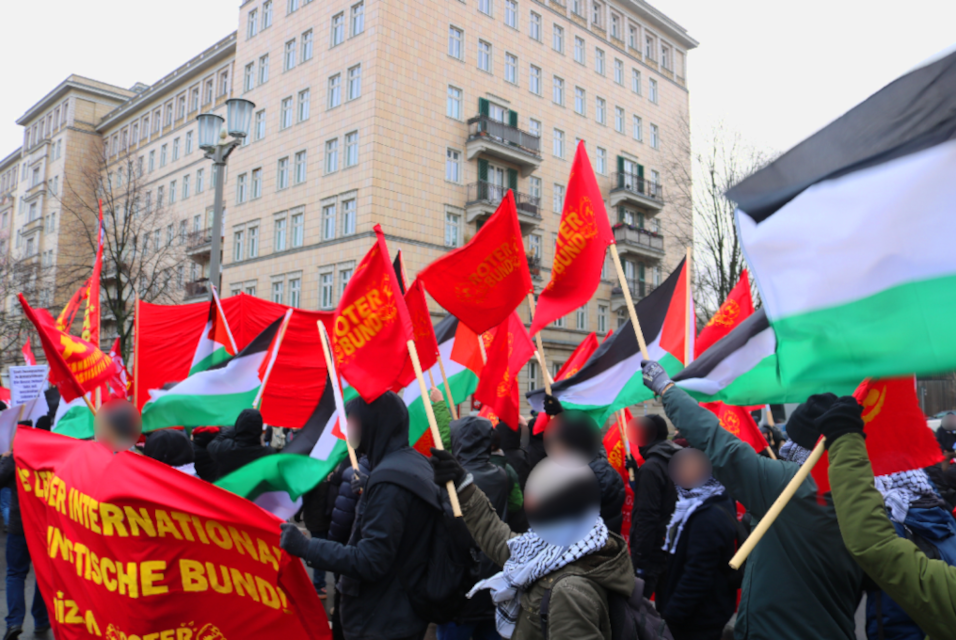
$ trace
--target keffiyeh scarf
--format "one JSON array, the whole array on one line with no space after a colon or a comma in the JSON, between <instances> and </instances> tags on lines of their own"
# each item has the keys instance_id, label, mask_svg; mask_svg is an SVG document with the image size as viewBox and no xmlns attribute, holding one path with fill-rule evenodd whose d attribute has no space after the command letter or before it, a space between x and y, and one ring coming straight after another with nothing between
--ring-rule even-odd
<instances>
[{"instance_id":1,"label":"keffiyeh scarf","mask_svg":"<svg viewBox=\"0 0 956 640\"><path fill-rule=\"evenodd\" d=\"M939 501L939 497L928 476L924 470L918 469L909 471L895 473L875 477L875 487L882 494L886 506L889 510L891 519L900 523L904 522L911 504L918 500L927 498L931 500Z\"/></svg>"},{"instance_id":2,"label":"keffiyeh scarf","mask_svg":"<svg viewBox=\"0 0 956 640\"><path fill-rule=\"evenodd\" d=\"M779 458L802 465L806 461L812 451L797 444L792 440L788 440L785 444L782 445L779 451Z\"/></svg>"},{"instance_id":3,"label":"keffiyeh scarf","mask_svg":"<svg viewBox=\"0 0 956 640\"><path fill-rule=\"evenodd\" d=\"M687 521L703 502L715 495L722 495L725 491L725 487L712 476L707 482L700 486L692 489L687 489L677 486L678 499L675 510L667 527L665 543L663 549L671 554L675 553L676 547L681 534Z\"/></svg>"},{"instance_id":4,"label":"keffiyeh scarf","mask_svg":"<svg viewBox=\"0 0 956 640\"><path fill-rule=\"evenodd\" d=\"M480 590L489 589L496 608L496 628L503 638L512 638L520 610L520 599L522 594L539 579L583 557L602 549L608 541L608 529L599 516L590 532L582 539L568 547L553 545L544 541L532 530L511 539L507 543L511 555L499 573L476 584L467 595L471 597Z\"/></svg>"}]
</instances>

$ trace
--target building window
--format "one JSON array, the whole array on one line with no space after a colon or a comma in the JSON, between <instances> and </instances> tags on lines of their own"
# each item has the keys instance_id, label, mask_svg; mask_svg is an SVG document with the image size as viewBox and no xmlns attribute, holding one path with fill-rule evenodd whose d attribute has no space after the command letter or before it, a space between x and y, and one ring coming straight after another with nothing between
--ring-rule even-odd
<instances>
[{"instance_id":1,"label":"building window","mask_svg":"<svg viewBox=\"0 0 956 640\"><path fill-rule=\"evenodd\" d=\"M534 257L540 259L541 255L541 236L536 234L531 234L528 236L529 244L529 253Z\"/></svg>"},{"instance_id":2,"label":"building window","mask_svg":"<svg viewBox=\"0 0 956 640\"><path fill-rule=\"evenodd\" d=\"M326 273L320 274L320 284L319 288L320 298L320 308L325 309L329 309L333 308L333 286L334 274L330 272Z\"/></svg>"},{"instance_id":3,"label":"building window","mask_svg":"<svg viewBox=\"0 0 956 640\"><path fill-rule=\"evenodd\" d=\"M259 230L258 226L252 226L247 229L248 239L248 257L253 258L258 257L259 243Z\"/></svg>"},{"instance_id":4,"label":"building window","mask_svg":"<svg viewBox=\"0 0 956 640\"><path fill-rule=\"evenodd\" d=\"M529 121L529 132L536 136L539 137L541 136L541 121L531 118Z\"/></svg>"},{"instance_id":5,"label":"building window","mask_svg":"<svg viewBox=\"0 0 956 640\"><path fill-rule=\"evenodd\" d=\"M614 82L622 86L624 85L624 62L618 59L615 59L614 64Z\"/></svg>"},{"instance_id":6,"label":"building window","mask_svg":"<svg viewBox=\"0 0 956 640\"><path fill-rule=\"evenodd\" d=\"M446 115L449 117L460 120L462 116L461 106L462 108L462 90L455 87L449 86L447 93L447 106Z\"/></svg>"},{"instance_id":7,"label":"building window","mask_svg":"<svg viewBox=\"0 0 956 640\"><path fill-rule=\"evenodd\" d=\"M479 11L488 15L492 15L492 0L478 0L478 7Z\"/></svg>"},{"instance_id":8,"label":"building window","mask_svg":"<svg viewBox=\"0 0 956 640\"><path fill-rule=\"evenodd\" d=\"M310 114L310 90L306 89L298 93L298 121L301 122L307 120Z\"/></svg>"},{"instance_id":9,"label":"building window","mask_svg":"<svg viewBox=\"0 0 956 640\"><path fill-rule=\"evenodd\" d=\"M553 326L557 328L565 328L566 326L566 318L563 316L558 318L554 321Z\"/></svg>"},{"instance_id":10,"label":"building window","mask_svg":"<svg viewBox=\"0 0 956 640\"><path fill-rule=\"evenodd\" d=\"M619 133L625 133L625 113L623 108L619 107L615 107L615 130Z\"/></svg>"},{"instance_id":11,"label":"building window","mask_svg":"<svg viewBox=\"0 0 956 640\"><path fill-rule=\"evenodd\" d=\"M237 204L245 203L247 196L247 191L246 193L247 183L247 174L244 173L237 176L237 187L236 198Z\"/></svg>"},{"instance_id":12,"label":"building window","mask_svg":"<svg viewBox=\"0 0 956 640\"><path fill-rule=\"evenodd\" d=\"M262 27L263 29L267 28L271 26L273 21L273 13L272 0L266 0L262 6L263 10Z\"/></svg>"},{"instance_id":13,"label":"building window","mask_svg":"<svg viewBox=\"0 0 956 640\"><path fill-rule=\"evenodd\" d=\"M295 184L303 184L306 180L306 170L307 166L306 157L306 151L303 150L296 153L294 157L294 180Z\"/></svg>"},{"instance_id":14,"label":"building window","mask_svg":"<svg viewBox=\"0 0 956 640\"><path fill-rule=\"evenodd\" d=\"M322 207L322 239L325 240L333 239L335 237L336 219L336 207L335 202Z\"/></svg>"},{"instance_id":15,"label":"building window","mask_svg":"<svg viewBox=\"0 0 956 640\"><path fill-rule=\"evenodd\" d=\"M288 4L287 13L292 13L299 9L300 5L300 0L288 0Z\"/></svg>"},{"instance_id":16,"label":"building window","mask_svg":"<svg viewBox=\"0 0 956 640\"><path fill-rule=\"evenodd\" d=\"M553 149L553 155L557 157L563 158L565 149L565 136L564 132L554 128Z\"/></svg>"},{"instance_id":17,"label":"building window","mask_svg":"<svg viewBox=\"0 0 956 640\"><path fill-rule=\"evenodd\" d=\"M541 81L541 77L542 73L540 68L533 65L530 66L529 84L529 88L532 93L540 96L542 92Z\"/></svg>"},{"instance_id":18,"label":"building window","mask_svg":"<svg viewBox=\"0 0 956 640\"><path fill-rule=\"evenodd\" d=\"M276 219L274 223L274 250L278 252L286 250L287 244L287 219L284 217Z\"/></svg>"},{"instance_id":19,"label":"building window","mask_svg":"<svg viewBox=\"0 0 956 640\"><path fill-rule=\"evenodd\" d=\"M247 283L245 287L245 294L255 297L257 294L257 288L255 283Z\"/></svg>"},{"instance_id":20,"label":"building window","mask_svg":"<svg viewBox=\"0 0 956 640\"><path fill-rule=\"evenodd\" d=\"M268 54L259 57L259 76L258 80L259 86L267 82L269 78L269 58Z\"/></svg>"},{"instance_id":21,"label":"building window","mask_svg":"<svg viewBox=\"0 0 956 640\"><path fill-rule=\"evenodd\" d=\"M289 306L296 307L300 307L301 293L301 278L290 278L289 283Z\"/></svg>"},{"instance_id":22,"label":"building window","mask_svg":"<svg viewBox=\"0 0 956 640\"><path fill-rule=\"evenodd\" d=\"M251 175L251 199L256 199L262 196L262 168L257 168L252 170ZM197 193L198 191L198 184L197 186Z\"/></svg>"},{"instance_id":23,"label":"building window","mask_svg":"<svg viewBox=\"0 0 956 640\"><path fill-rule=\"evenodd\" d=\"M289 157L279 158L277 165L277 190L286 189L289 185Z\"/></svg>"},{"instance_id":24,"label":"building window","mask_svg":"<svg viewBox=\"0 0 956 640\"><path fill-rule=\"evenodd\" d=\"M353 198L343 200L342 205L343 216L342 221L343 225L342 229L343 235L351 235L355 233L356 227L356 200Z\"/></svg>"},{"instance_id":25,"label":"building window","mask_svg":"<svg viewBox=\"0 0 956 640\"><path fill-rule=\"evenodd\" d=\"M638 95L641 95L642 91L641 72L636 69L632 69L632 91Z\"/></svg>"},{"instance_id":26,"label":"building window","mask_svg":"<svg viewBox=\"0 0 956 640\"><path fill-rule=\"evenodd\" d=\"M331 46L334 47L340 44L344 41L345 33L345 18L344 13L339 13L333 16L331 24Z\"/></svg>"},{"instance_id":27,"label":"building window","mask_svg":"<svg viewBox=\"0 0 956 640\"><path fill-rule=\"evenodd\" d=\"M179 159L180 155L180 138L176 137L173 141L172 146L172 160L175 161Z\"/></svg>"},{"instance_id":28,"label":"building window","mask_svg":"<svg viewBox=\"0 0 956 640\"><path fill-rule=\"evenodd\" d=\"M491 73L492 71L492 45L486 41L479 40L478 45L478 69Z\"/></svg>"},{"instance_id":29,"label":"building window","mask_svg":"<svg viewBox=\"0 0 956 640\"><path fill-rule=\"evenodd\" d=\"M176 181L174 180L170 182L169 189L169 195L168 200L170 204L175 203L177 194Z\"/></svg>"},{"instance_id":30,"label":"building window","mask_svg":"<svg viewBox=\"0 0 956 640\"><path fill-rule=\"evenodd\" d=\"M351 7L351 36L355 36L364 32L364 2L359 2Z\"/></svg>"},{"instance_id":31,"label":"building window","mask_svg":"<svg viewBox=\"0 0 956 640\"><path fill-rule=\"evenodd\" d=\"M581 64L585 64L585 42L583 38L575 36L574 43L574 60Z\"/></svg>"},{"instance_id":32,"label":"building window","mask_svg":"<svg viewBox=\"0 0 956 640\"><path fill-rule=\"evenodd\" d=\"M261 140L265 137L266 125L265 110L261 110L255 113L255 123L253 136L255 141Z\"/></svg>"},{"instance_id":33,"label":"building window","mask_svg":"<svg viewBox=\"0 0 956 640\"><path fill-rule=\"evenodd\" d=\"M219 78L219 97L225 96L228 94L229 88L228 84L229 74L228 70L220 71Z\"/></svg>"},{"instance_id":34,"label":"building window","mask_svg":"<svg viewBox=\"0 0 956 640\"><path fill-rule=\"evenodd\" d=\"M528 361L527 385L527 389L530 393L538 388L538 364L534 361Z\"/></svg>"},{"instance_id":35,"label":"building window","mask_svg":"<svg viewBox=\"0 0 956 640\"><path fill-rule=\"evenodd\" d=\"M302 246L304 241L304 214L302 213L292 214L292 247L294 248Z\"/></svg>"},{"instance_id":36,"label":"building window","mask_svg":"<svg viewBox=\"0 0 956 640\"><path fill-rule=\"evenodd\" d=\"M564 104L564 80L555 76L553 79L553 94L552 98L554 103L563 106Z\"/></svg>"},{"instance_id":37,"label":"building window","mask_svg":"<svg viewBox=\"0 0 956 640\"><path fill-rule=\"evenodd\" d=\"M247 38L254 37L258 32L258 13L257 9L253 9L249 11L247 18Z\"/></svg>"},{"instance_id":38,"label":"building window","mask_svg":"<svg viewBox=\"0 0 956 640\"><path fill-rule=\"evenodd\" d=\"M284 283L280 280L272 283L272 300L274 303L281 304L283 303L283 285Z\"/></svg>"},{"instance_id":39,"label":"building window","mask_svg":"<svg viewBox=\"0 0 956 640\"><path fill-rule=\"evenodd\" d=\"M213 78L209 78L204 82L203 99L203 104L210 104L213 102L214 90L214 82Z\"/></svg>"},{"instance_id":40,"label":"building window","mask_svg":"<svg viewBox=\"0 0 956 640\"><path fill-rule=\"evenodd\" d=\"M553 191L553 212L557 214L561 214L563 210L565 194L565 186L558 184L554 184Z\"/></svg>"},{"instance_id":41,"label":"building window","mask_svg":"<svg viewBox=\"0 0 956 640\"><path fill-rule=\"evenodd\" d=\"M606 124L606 119L607 115L606 110L606 101L602 98L598 97L596 100L596 119L599 124Z\"/></svg>"},{"instance_id":42,"label":"building window","mask_svg":"<svg viewBox=\"0 0 956 640\"><path fill-rule=\"evenodd\" d=\"M301 37L301 62L305 62L312 59L313 55L313 31L310 29L303 33Z\"/></svg>"},{"instance_id":43,"label":"building window","mask_svg":"<svg viewBox=\"0 0 956 640\"><path fill-rule=\"evenodd\" d=\"M182 198L185 199L189 198L190 194L190 177L188 174L183 176L182 181Z\"/></svg>"},{"instance_id":44,"label":"building window","mask_svg":"<svg viewBox=\"0 0 956 640\"><path fill-rule=\"evenodd\" d=\"M587 330L587 309L586 304L576 310L575 317L576 323L575 328L582 331Z\"/></svg>"},{"instance_id":45,"label":"building window","mask_svg":"<svg viewBox=\"0 0 956 640\"><path fill-rule=\"evenodd\" d=\"M244 250L244 231L236 231L234 234L234 261L238 262L243 260Z\"/></svg>"},{"instance_id":46,"label":"building window","mask_svg":"<svg viewBox=\"0 0 956 640\"><path fill-rule=\"evenodd\" d=\"M650 126L650 144L652 148L656 149L660 149L660 142L659 129L658 125L652 124Z\"/></svg>"},{"instance_id":47,"label":"building window","mask_svg":"<svg viewBox=\"0 0 956 640\"><path fill-rule=\"evenodd\" d=\"M445 217L445 246L451 248L456 248L460 246L461 242L461 214L446 210Z\"/></svg>"},{"instance_id":48,"label":"building window","mask_svg":"<svg viewBox=\"0 0 956 640\"><path fill-rule=\"evenodd\" d=\"M459 151L450 148L446 150L446 171L445 180L459 184L461 175L461 155Z\"/></svg>"},{"instance_id":49,"label":"building window","mask_svg":"<svg viewBox=\"0 0 956 640\"><path fill-rule=\"evenodd\" d=\"M354 100L361 96L361 65L357 65L348 69L348 100Z\"/></svg>"},{"instance_id":50,"label":"building window","mask_svg":"<svg viewBox=\"0 0 956 640\"><path fill-rule=\"evenodd\" d=\"M518 27L518 19L517 14L518 8L516 0L505 0L505 24L510 27L517 29Z\"/></svg>"},{"instance_id":51,"label":"building window","mask_svg":"<svg viewBox=\"0 0 956 640\"><path fill-rule=\"evenodd\" d=\"M531 11L530 17L529 36L535 40L540 42L542 38L542 20L541 15Z\"/></svg>"},{"instance_id":52,"label":"building window","mask_svg":"<svg viewBox=\"0 0 956 640\"><path fill-rule=\"evenodd\" d=\"M326 158L325 169L325 173L328 174L335 172L338 168L338 138L327 141L325 145L325 154Z\"/></svg>"},{"instance_id":53,"label":"building window","mask_svg":"<svg viewBox=\"0 0 956 640\"><path fill-rule=\"evenodd\" d=\"M541 178L532 175L529 179L529 187L530 195L534 198L539 202L541 197L542 185Z\"/></svg>"},{"instance_id":54,"label":"building window","mask_svg":"<svg viewBox=\"0 0 956 640\"><path fill-rule=\"evenodd\" d=\"M506 53L505 58L505 80L510 83L517 84L517 65L518 61L516 56L512 54Z\"/></svg>"},{"instance_id":55,"label":"building window","mask_svg":"<svg viewBox=\"0 0 956 640\"><path fill-rule=\"evenodd\" d=\"M457 59L463 59L463 31L450 25L449 32L448 55Z\"/></svg>"},{"instance_id":56,"label":"building window","mask_svg":"<svg viewBox=\"0 0 956 640\"><path fill-rule=\"evenodd\" d=\"M345 135L345 167L350 167L358 165L358 146L359 136L356 130Z\"/></svg>"},{"instance_id":57,"label":"building window","mask_svg":"<svg viewBox=\"0 0 956 640\"><path fill-rule=\"evenodd\" d=\"M574 105L575 112L581 115L586 115L586 93L584 89L580 87L575 87L575 107Z\"/></svg>"},{"instance_id":58,"label":"building window","mask_svg":"<svg viewBox=\"0 0 956 640\"><path fill-rule=\"evenodd\" d=\"M599 304L597 307L597 332L601 334L606 334L608 327L608 306Z\"/></svg>"},{"instance_id":59,"label":"building window","mask_svg":"<svg viewBox=\"0 0 956 640\"><path fill-rule=\"evenodd\" d=\"M639 142L643 142L643 135L642 118L635 115L632 119L632 127L633 129L632 134L634 139Z\"/></svg>"},{"instance_id":60,"label":"building window","mask_svg":"<svg viewBox=\"0 0 956 640\"><path fill-rule=\"evenodd\" d=\"M255 62L246 65L244 69L243 84L243 90L246 92L250 91L254 88L255 78Z\"/></svg>"},{"instance_id":61,"label":"building window","mask_svg":"<svg viewBox=\"0 0 956 640\"><path fill-rule=\"evenodd\" d=\"M280 104L280 130L286 129L292 125L293 112L292 97L283 98Z\"/></svg>"},{"instance_id":62,"label":"building window","mask_svg":"<svg viewBox=\"0 0 956 640\"><path fill-rule=\"evenodd\" d=\"M603 148L598 147L596 150L596 172L605 176L607 172L607 150Z\"/></svg>"},{"instance_id":63,"label":"building window","mask_svg":"<svg viewBox=\"0 0 956 640\"><path fill-rule=\"evenodd\" d=\"M628 31L628 46L633 49L637 49L638 35L638 29L635 25L630 25Z\"/></svg>"},{"instance_id":64,"label":"building window","mask_svg":"<svg viewBox=\"0 0 956 640\"><path fill-rule=\"evenodd\" d=\"M657 104L659 96L658 95L658 81L650 77L649 82L649 100L653 103Z\"/></svg>"},{"instance_id":65,"label":"building window","mask_svg":"<svg viewBox=\"0 0 956 640\"><path fill-rule=\"evenodd\" d=\"M295 67L297 58L296 53L296 49L297 41L294 39L285 43L284 52L284 71L292 70Z\"/></svg>"},{"instance_id":66,"label":"building window","mask_svg":"<svg viewBox=\"0 0 956 640\"><path fill-rule=\"evenodd\" d=\"M341 74L336 74L329 78L328 85L328 108L335 108L341 104Z\"/></svg>"},{"instance_id":67,"label":"building window","mask_svg":"<svg viewBox=\"0 0 956 640\"><path fill-rule=\"evenodd\" d=\"M354 271L352 268L339 268L339 296L343 295L350 281Z\"/></svg>"},{"instance_id":68,"label":"building window","mask_svg":"<svg viewBox=\"0 0 956 640\"><path fill-rule=\"evenodd\" d=\"M553 27L553 42L552 44L554 51L564 54L564 29L556 24Z\"/></svg>"},{"instance_id":69,"label":"building window","mask_svg":"<svg viewBox=\"0 0 956 640\"><path fill-rule=\"evenodd\" d=\"M603 50L599 48L595 48L595 71L603 76L605 73L605 55Z\"/></svg>"},{"instance_id":70,"label":"building window","mask_svg":"<svg viewBox=\"0 0 956 640\"><path fill-rule=\"evenodd\" d=\"M670 50L666 47L661 47L661 66L667 70L671 70Z\"/></svg>"}]
</instances>

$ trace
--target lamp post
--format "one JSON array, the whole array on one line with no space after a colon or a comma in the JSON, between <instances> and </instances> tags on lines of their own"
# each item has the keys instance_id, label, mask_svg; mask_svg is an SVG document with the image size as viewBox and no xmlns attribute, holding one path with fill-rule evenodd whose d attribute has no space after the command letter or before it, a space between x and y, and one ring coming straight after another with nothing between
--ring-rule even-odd
<instances>
[{"instance_id":1,"label":"lamp post","mask_svg":"<svg viewBox=\"0 0 956 640\"><path fill-rule=\"evenodd\" d=\"M209 281L215 288L220 286L222 230L223 221L224 179L224 172L228 157L236 147L240 146L249 133L255 104L245 99L232 98L226 101L227 115L225 120L219 115L208 113L197 115L199 147L205 152L205 157L213 161L213 178L215 190L212 229Z\"/></svg>"}]
</instances>

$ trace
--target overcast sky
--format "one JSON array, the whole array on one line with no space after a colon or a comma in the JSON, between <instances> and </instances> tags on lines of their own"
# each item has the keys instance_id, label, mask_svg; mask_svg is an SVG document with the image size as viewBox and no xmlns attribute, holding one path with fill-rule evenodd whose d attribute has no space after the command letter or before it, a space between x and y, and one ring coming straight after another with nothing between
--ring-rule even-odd
<instances>
[{"instance_id":1,"label":"overcast sky","mask_svg":"<svg viewBox=\"0 0 956 640\"><path fill-rule=\"evenodd\" d=\"M956 0L909 0L902 4L864 0L654 0L653 4L681 24L702 44L689 55L688 78L691 94L692 124L699 135L720 121L755 146L782 152L828 123L890 81L929 58L956 45ZM137 81L152 83L236 28L238 0L165 0L161 3L120 0L48 0L44 3L8 2L5 8L5 34L0 40L0 59L4 59L4 96L0 103L0 158L21 144L23 130L13 121L72 72L128 88Z\"/></svg>"}]
</instances>

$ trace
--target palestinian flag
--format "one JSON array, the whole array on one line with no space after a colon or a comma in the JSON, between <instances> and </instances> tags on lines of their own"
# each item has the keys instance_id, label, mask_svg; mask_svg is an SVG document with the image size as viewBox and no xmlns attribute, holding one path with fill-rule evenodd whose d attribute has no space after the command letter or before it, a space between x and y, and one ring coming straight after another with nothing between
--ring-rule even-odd
<instances>
[{"instance_id":1,"label":"palestinian flag","mask_svg":"<svg viewBox=\"0 0 956 640\"><path fill-rule=\"evenodd\" d=\"M171 426L232 426L241 411L254 406L267 373L277 354L281 327L287 322L291 311L287 311L265 329L234 357L209 369L190 376L169 390L150 389L150 400L142 407L143 432Z\"/></svg>"},{"instance_id":2,"label":"palestinian flag","mask_svg":"<svg viewBox=\"0 0 956 640\"><path fill-rule=\"evenodd\" d=\"M642 357L633 328L629 320L601 344L584 366L572 377L554 383L552 391L566 409L579 409L591 413L599 424L603 424L611 413L619 409L651 399L653 394L643 383L641 372ZM693 315L687 313L687 279L685 275L685 260L682 260L672 274L657 288L635 305L651 359L657 360L672 377L683 368L688 320ZM539 412L543 411L544 389L538 389L527 394L530 405Z\"/></svg>"},{"instance_id":3,"label":"palestinian flag","mask_svg":"<svg viewBox=\"0 0 956 640\"><path fill-rule=\"evenodd\" d=\"M79 397L67 403L62 397L54 417L52 432L62 435L79 439L91 439L94 435L94 417L83 398Z\"/></svg>"},{"instance_id":4,"label":"palestinian flag","mask_svg":"<svg viewBox=\"0 0 956 640\"><path fill-rule=\"evenodd\" d=\"M208 370L214 366L223 363L236 354L237 348L220 302L216 288L212 286L212 299L209 305L209 316L198 341L189 372L189 375Z\"/></svg>"},{"instance_id":5,"label":"palestinian flag","mask_svg":"<svg viewBox=\"0 0 956 640\"><path fill-rule=\"evenodd\" d=\"M779 375L776 338L767 318L765 308L762 307L744 320L733 330L702 353L690 366L673 376L674 383L698 400L704 402L720 401L730 405L745 406L804 402L812 394L831 391L839 395L849 395L857 387L857 382L826 383L817 380L784 386Z\"/></svg>"},{"instance_id":6,"label":"palestinian flag","mask_svg":"<svg viewBox=\"0 0 956 640\"><path fill-rule=\"evenodd\" d=\"M952 240L956 235L956 61L955 52L899 78L726 193L738 206L736 215L743 251L756 279L769 322L776 335L780 379L785 386L910 374L925 374L956 370L956 336L951 325L956 312L956 262L952 258Z\"/></svg>"}]
</instances>

